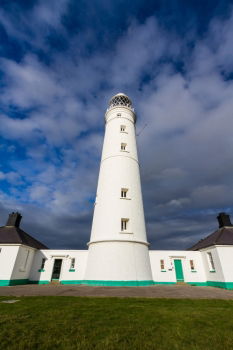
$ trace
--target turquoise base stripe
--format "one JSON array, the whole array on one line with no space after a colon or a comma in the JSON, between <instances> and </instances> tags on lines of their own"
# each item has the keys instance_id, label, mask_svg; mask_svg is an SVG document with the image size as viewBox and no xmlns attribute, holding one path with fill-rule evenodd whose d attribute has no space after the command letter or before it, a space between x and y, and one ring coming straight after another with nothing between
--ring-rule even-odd
<instances>
[{"instance_id":1,"label":"turquoise base stripe","mask_svg":"<svg viewBox=\"0 0 233 350\"><path fill-rule=\"evenodd\" d=\"M16 279L12 280L0 280L0 286L9 286L20 285L27 284L29 283L28 279Z\"/></svg>"},{"instance_id":2,"label":"turquoise base stripe","mask_svg":"<svg viewBox=\"0 0 233 350\"><path fill-rule=\"evenodd\" d=\"M63 280L65 281L60 281L61 284L84 284L83 281L84 280Z\"/></svg>"},{"instance_id":3,"label":"turquoise base stripe","mask_svg":"<svg viewBox=\"0 0 233 350\"><path fill-rule=\"evenodd\" d=\"M162 282L149 280L139 281L117 281L85 280L61 280L60 283L66 285L79 285L102 286L117 286L121 287L126 286L139 286L160 285L175 285L177 282ZM36 284L41 285L50 283L50 281L46 280L29 281L28 279L16 279L12 280L0 280L0 286L11 286L29 284ZM206 282L185 282L188 284L195 286L208 286L221 288L231 290L233 290L233 282L208 281Z\"/></svg>"},{"instance_id":4,"label":"turquoise base stripe","mask_svg":"<svg viewBox=\"0 0 233 350\"><path fill-rule=\"evenodd\" d=\"M233 288L233 282L225 282L211 281L207 281L207 285L209 286L221 288L232 290Z\"/></svg>"},{"instance_id":5,"label":"turquoise base stripe","mask_svg":"<svg viewBox=\"0 0 233 350\"><path fill-rule=\"evenodd\" d=\"M208 281L206 282L185 282L188 284L195 286L208 286L220 288L231 290L233 290L233 282L226 282L212 281Z\"/></svg>"},{"instance_id":6,"label":"turquoise base stripe","mask_svg":"<svg viewBox=\"0 0 233 350\"><path fill-rule=\"evenodd\" d=\"M93 280L63 280L59 283L66 285L81 285L102 286L139 286L160 285L174 285L177 283L175 282L168 282L150 281L152 280L144 281L115 281ZM216 282L209 281L205 282L185 282L193 286L210 286L222 288L227 289L233 289L233 282Z\"/></svg>"},{"instance_id":7,"label":"turquoise base stripe","mask_svg":"<svg viewBox=\"0 0 233 350\"><path fill-rule=\"evenodd\" d=\"M0 280L0 286L9 286L10 284L10 280Z\"/></svg>"},{"instance_id":8,"label":"turquoise base stripe","mask_svg":"<svg viewBox=\"0 0 233 350\"><path fill-rule=\"evenodd\" d=\"M96 286L145 286L152 285L155 283L151 280L137 281L102 281L90 280L86 280L82 282L84 283L84 284Z\"/></svg>"},{"instance_id":9,"label":"turquoise base stripe","mask_svg":"<svg viewBox=\"0 0 233 350\"><path fill-rule=\"evenodd\" d=\"M0 286L9 286L9 282L11 281L7 280L0 280Z\"/></svg>"},{"instance_id":10,"label":"turquoise base stripe","mask_svg":"<svg viewBox=\"0 0 233 350\"><path fill-rule=\"evenodd\" d=\"M114 281L96 280L74 280L70 281L68 280L64 280L59 282L62 284L82 284L96 286L144 286L153 285L156 283L151 280L139 281Z\"/></svg>"},{"instance_id":11,"label":"turquoise base stripe","mask_svg":"<svg viewBox=\"0 0 233 350\"><path fill-rule=\"evenodd\" d=\"M79 284L77 285L84 284L83 281L84 280L61 280L60 283L66 285L70 285L68 284L72 285Z\"/></svg>"}]
</instances>

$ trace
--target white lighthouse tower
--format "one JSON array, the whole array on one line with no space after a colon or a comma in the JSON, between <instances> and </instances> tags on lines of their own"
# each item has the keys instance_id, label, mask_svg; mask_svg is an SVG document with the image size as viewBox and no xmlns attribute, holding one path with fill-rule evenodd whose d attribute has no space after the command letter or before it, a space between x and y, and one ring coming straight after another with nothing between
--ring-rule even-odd
<instances>
[{"instance_id":1,"label":"white lighthouse tower","mask_svg":"<svg viewBox=\"0 0 233 350\"><path fill-rule=\"evenodd\" d=\"M139 165L137 153L135 129L136 117L131 101L125 94L120 93L112 97L105 115L106 127L103 147L92 227L91 238L88 244L89 248L85 279L85 283L96 285L110 285L114 286L135 285L146 285L153 284L146 233L140 180Z\"/></svg>"}]
</instances>

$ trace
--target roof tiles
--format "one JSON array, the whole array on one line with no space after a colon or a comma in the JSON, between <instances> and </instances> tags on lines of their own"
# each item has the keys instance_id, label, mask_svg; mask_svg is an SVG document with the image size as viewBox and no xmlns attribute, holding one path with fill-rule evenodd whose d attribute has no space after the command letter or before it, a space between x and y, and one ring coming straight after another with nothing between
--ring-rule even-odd
<instances>
[{"instance_id":1,"label":"roof tiles","mask_svg":"<svg viewBox=\"0 0 233 350\"><path fill-rule=\"evenodd\" d=\"M4 227L0 227L0 244L21 244L38 249L47 249L49 248L34 238L18 227L14 226L2 226Z\"/></svg>"}]
</instances>

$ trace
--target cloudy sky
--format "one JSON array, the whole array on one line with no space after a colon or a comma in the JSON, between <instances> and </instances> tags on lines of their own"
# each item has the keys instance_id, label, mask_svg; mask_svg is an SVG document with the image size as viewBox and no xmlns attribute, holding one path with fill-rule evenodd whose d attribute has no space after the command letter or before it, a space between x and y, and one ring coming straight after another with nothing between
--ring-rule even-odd
<instances>
[{"instance_id":1,"label":"cloudy sky","mask_svg":"<svg viewBox=\"0 0 233 350\"><path fill-rule=\"evenodd\" d=\"M42 0L32 1L1 1L0 12L0 89L0 224L4 226L9 212L18 210L23 214L22 228L52 248L69 248L86 249L86 243L89 239L104 131L104 114L111 96L121 91L127 94L132 100L138 116L137 129L139 135L137 139L141 166L141 176L148 238L153 249L185 249L217 228L216 215L220 210L233 214L233 20L233 7L230 1L174 0L115 0Z\"/></svg>"}]
</instances>

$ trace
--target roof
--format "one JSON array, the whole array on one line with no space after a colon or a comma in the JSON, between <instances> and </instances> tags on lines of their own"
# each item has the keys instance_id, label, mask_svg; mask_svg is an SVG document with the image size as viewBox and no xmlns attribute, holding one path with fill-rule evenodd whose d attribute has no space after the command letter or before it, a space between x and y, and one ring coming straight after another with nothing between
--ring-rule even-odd
<instances>
[{"instance_id":1,"label":"roof","mask_svg":"<svg viewBox=\"0 0 233 350\"><path fill-rule=\"evenodd\" d=\"M18 227L14 226L2 226L4 227L0 227L0 244L21 244L38 249L47 249L49 248L34 238Z\"/></svg>"},{"instance_id":2,"label":"roof","mask_svg":"<svg viewBox=\"0 0 233 350\"><path fill-rule=\"evenodd\" d=\"M190 248L187 250L198 250L215 245L233 245L233 226L224 226L219 229L205 238L203 239L202 239Z\"/></svg>"},{"instance_id":3,"label":"roof","mask_svg":"<svg viewBox=\"0 0 233 350\"><path fill-rule=\"evenodd\" d=\"M118 96L122 96L120 95L127 97L129 97L127 95L121 92L117 94L112 97Z\"/></svg>"}]
</instances>

